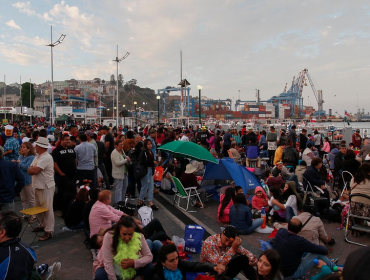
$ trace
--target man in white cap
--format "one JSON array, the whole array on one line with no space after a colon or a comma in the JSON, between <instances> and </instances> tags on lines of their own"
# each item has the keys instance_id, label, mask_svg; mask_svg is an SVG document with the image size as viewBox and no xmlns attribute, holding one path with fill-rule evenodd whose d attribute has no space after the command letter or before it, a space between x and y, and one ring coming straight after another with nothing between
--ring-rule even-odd
<instances>
[{"instance_id":1,"label":"man in white cap","mask_svg":"<svg viewBox=\"0 0 370 280\"><path fill-rule=\"evenodd\" d=\"M49 211L39 214L38 220L42 223L39 226L33 229L34 232L38 232L45 231L45 234L41 237L40 237L39 241L44 241L52 238L52 236L54 229L54 222L53 199L55 190L54 171L54 164L52 156L47 152L49 142L47 138L43 137L39 137L35 143L35 149L38 155L35 158L28 169L28 174L32 175L32 185L35 189L35 194L36 206L43 207L49 209Z\"/></svg>"},{"instance_id":2,"label":"man in white cap","mask_svg":"<svg viewBox=\"0 0 370 280\"><path fill-rule=\"evenodd\" d=\"M197 181L196 175L194 174L197 169L197 167L196 167L190 163L186 165L186 169L182 175L181 174L180 180L184 188L195 187L197 188L197 193L198 191L201 201L201 202L196 202L195 206L198 207L203 208L202 201L203 203L207 201L207 197L206 190L199 185Z\"/></svg>"},{"instance_id":3,"label":"man in white cap","mask_svg":"<svg viewBox=\"0 0 370 280\"><path fill-rule=\"evenodd\" d=\"M5 160L10 160L8 161L14 160L18 160L19 156L19 151L20 145L18 140L13 137L13 126L9 125L6 125L5 128L5 135L7 138L4 147L4 153L3 155Z\"/></svg>"}]
</instances>

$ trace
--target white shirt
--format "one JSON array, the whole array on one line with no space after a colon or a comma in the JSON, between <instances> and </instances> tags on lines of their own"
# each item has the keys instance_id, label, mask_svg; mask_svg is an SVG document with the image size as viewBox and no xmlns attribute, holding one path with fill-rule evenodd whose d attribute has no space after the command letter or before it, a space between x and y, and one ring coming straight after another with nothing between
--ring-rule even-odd
<instances>
[{"instance_id":1,"label":"white shirt","mask_svg":"<svg viewBox=\"0 0 370 280\"><path fill-rule=\"evenodd\" d=\"M189 141L189 138L185 135L183 135L180 140L181 141Z\"/></svg>"}]
</instances>

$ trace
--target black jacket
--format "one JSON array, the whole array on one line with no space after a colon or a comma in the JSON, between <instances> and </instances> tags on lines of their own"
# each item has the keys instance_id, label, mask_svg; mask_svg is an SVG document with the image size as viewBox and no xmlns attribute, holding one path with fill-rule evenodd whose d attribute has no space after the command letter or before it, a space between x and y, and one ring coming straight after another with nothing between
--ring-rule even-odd
<instances>
[{"instance_id":1,"label":"black jacket","mask_svg":"<svg viewBox=\"0 0 370 280\"><path fill-rule=\"evenodd\" d=\"M313 166L309 166L303 174L304 177L309 181L313 188L314 185L319 187L326 184L324 180L323 181L318 170L316 170ZM305 184L305 180L304 183L304 187L306 187Z\"/></svg>"},{"instance_id":2,"label":"black jacket","mask_svg":"<svg viewBox=\"0 0 370 280\"><path fill-rule=\"evenodd\" d=\"M287 161L289 165L293 165L295 167L298 163L299 157L297 152L295 148L291 147L286 147L283 152L282 157L283 161L283 163L285 159Z\"/></svg>"},{"instance_id":3,"label":"black jacket","mask_svg":"<svg viewBox=\"0 0 370 280\"><path fill-rule=\"evenodd\" d=\"M214 272L214 268L215 266L214 264L197 262L193 261L183 261L179 260L178 267L182 274L182 279L185 280L186 278L186 272ZM153 274L152 280L165 280L164 276L163 269L159 269L159 271L153 270L154 276Z\"/></svg>"},{"instance_id":4,"label":"black jacket","mask_svg":"<svg viewBox=\"0 0 370 280\"><path fill-rule=\"evenodd\" d=\"M29 276L32 271L37 260L35 252L27 245L21 242L20 243L20 238L14 238L0 243L0 267L3 269L0 269L0 279L6 279L19 280L24 279Z\"/></svg>"}]
</instances>

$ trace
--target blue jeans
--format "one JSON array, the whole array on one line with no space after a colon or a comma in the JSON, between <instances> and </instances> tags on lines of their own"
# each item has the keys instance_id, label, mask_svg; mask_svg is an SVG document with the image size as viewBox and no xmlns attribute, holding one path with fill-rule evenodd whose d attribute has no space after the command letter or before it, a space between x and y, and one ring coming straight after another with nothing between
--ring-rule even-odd
<instances>
[{"instance_id":1,"label":"blue jeans","mask_svg":"<svg viewBox=\"0 0 370 280\"><path fill-rule=\"evenodd\" d=\"M150 263L145 266L141 268L136 269L136 276L144 276L144 280L148 280L152 279L152 275L151 273L154 266L152 263ZM104 268L105 267L101 267L97 269L95 275L94 280L108 280L108 276ZM119 279L121 278L116 278Z\"/></svg>"},{"instance_id":2,"label":"blue jeans","mask_svg":"<svg viewBox=\"0 0 370 280\"><path fill-rule=\"evenodd\" d=\"M262 218L258 218L253 221L251 226L246 230L239 230L239 233L243 235L245 235L253 233L255 229L261 226L263 222L263 219Z\"/></svg>"},{"instance_id":3,"label":"blue jeans","mask_svg":"<svg viewBox=\"0 0 370 280\"><path fill-rule=\"evenodd\" d=\"M78 230L86 228L84 227L84 223L82 220L78 225L72 226L67 227L72 230Z\"/></svg>"},{"instance_id":4,"label":"blue jeans","mask_svg":"<svg viewBox=\"0 0 370 280\"><path fill-rule=\"evenodd\" d=\"M118 201L123 201L125 200L126 192L128 184L128 178L127 174L125 174L123 179L114 179L114 184L116 188L115 191L115 203L120 202Z\"/></svg>"},{"instance_id":5,"label":"blue jeans","mask_svg":"<svg viewBox=\"0 0 370 280\"><path fill-rule=\"evenodd\" d=\"M295 214L292 207L288 206L287 206L285 210L285 216L286 222L289 222Z\"/></svg>"},{"instance_id":6,"label":"blue jeans","mask_svg":"<svg viewBox=\"0 0 370 280\"><path fill-rule=\"evenodd\" d=\"M157 262L158 252L159 250L162 246L163 245L161 241L158 240L152 241L150 239L146 239L146 241L151 252L153 256L153 260L152 263L153 263Z\"/></svg>"},{"instance_id":7,"label":"blue jeans","mask_svg":"<svg viewBox=\"0 0 370 280\"><path fill-rule=\"evenodd\" d=\"M143 201L145 197L146 193L148 193L147 197L149 202L152 202L153 200L153 190L154 184L152 167L148 167L147 170L147 174L143 177L141 179L141 187L139 199L141 201Z\"/></svg>"},{"instance_id":8,"label":"blue jeans","mask_svg":"<svg viewBox=\"0 0 370 280\"><path fill-rule=\"evenodd\" d=\"M330 261L326 256L316 254L308 253L306 256L301 259L301 262L299 266L293 275L288 277L285 277L285 279L299 279L306 275L306 274L311 268L314 264L314 262L313 264L314 259L319 259L323 261L332 269L336 265Z\"/></svg>"},{"instance_id":9,"label":"blue jeans","mask_svg":"<svg viewBox=\"0 0 370 280\"><path fill-rule=\"evenodd\" d=\"M287 181L291 181L295 182L296 188L297 190L298 186L301 186L299 184L297 175L293 174L295 175L293 175L287 179Z\"/></svg>"}]
</instances>

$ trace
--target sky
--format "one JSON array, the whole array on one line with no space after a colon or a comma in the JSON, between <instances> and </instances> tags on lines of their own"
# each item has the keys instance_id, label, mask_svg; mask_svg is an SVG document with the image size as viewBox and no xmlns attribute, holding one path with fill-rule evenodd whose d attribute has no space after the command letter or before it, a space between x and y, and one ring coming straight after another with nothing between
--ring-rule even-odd
<instances>
[{"instance_id":1,"label":"sky","mask_svg":"<svg viewBox=\"0 0 370 280\"><path fill-rule=\"evenodd\" d=\"M249 101L255 100L255 90L259 88L261 99L265 100L282 92L286 83L291 84L293 76L297 76L303 69L307 68L317 90L323 90L324 110L332 109L342 114L346 110L354 113L358 108L369 108L370 46L370 2L353 0L313 0L307 1L285 0L264 1L238 0L188 0L184 1L162 0L138 0L134 1L120 0L91 0L67 1L36 0L24 2L2 0L0 12L0 82L6 74L6 84L22 81L41 83L51 79L51 61L50 48L51 24L53 28L53 42L66 33L63 43L54 48L54 81L70 79L92 79L96 77L109 80L111 74L116 74L116 49L118 44L118 57L123 57L127 51L129 56L119 64L119 72L124 76L124 80L137 79L139 86L156 90L169 86L176 86L180 81L180 50L182 50L182 76L190 82L192 95L198 95L197 85L202 85L202 95L216 99L239 99ZM303 89L304 105L317 106L312 89L308 86Z\"/></svg>"}]
</instances>

